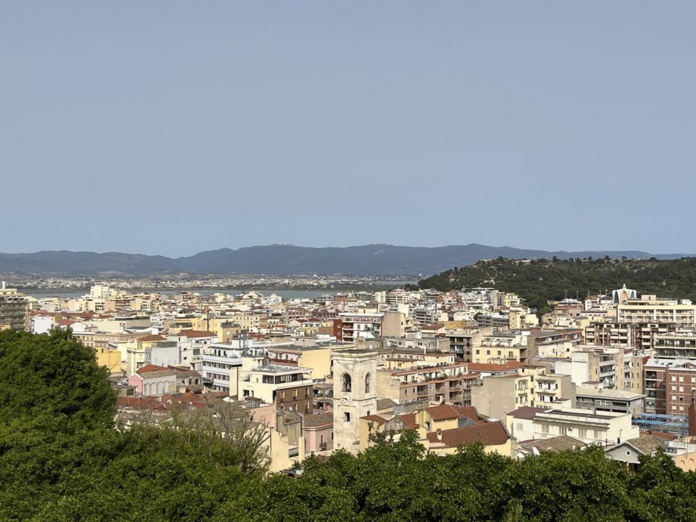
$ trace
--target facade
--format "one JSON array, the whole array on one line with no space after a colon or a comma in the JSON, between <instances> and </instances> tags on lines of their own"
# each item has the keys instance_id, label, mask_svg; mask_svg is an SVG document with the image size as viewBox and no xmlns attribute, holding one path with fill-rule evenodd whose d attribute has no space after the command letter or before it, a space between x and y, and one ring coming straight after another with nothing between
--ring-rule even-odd
<instances>
[{"instance_id":1,"label":"facade","mask_svg":"<svg viewBox=\"0 0 696 522\"><path fill-rule=\"evenodd\" d=\"M585 409L593 411L602 411L626 413L633 415L638 415L644 412L644 403L645 395L626 391L598 388L586 387L576 387L576 403L578 409Z\"/></svg>"},{"instance_id":2,"label":"facade","mask_svg":"<svg viewBox=\"0 0 696 522\"><path fill-rule=\"evenodd\" d=\"M493 375L483 378L482 385L474 388L472 392L472 405L478 409L482 414L499 419L505 419L507 414L524 406L537 407L548 409L563 406L575 406L575 389L569 375L547 374L545 367L530 367L523 370L518 374L503 374Z\"/></svg>"},{"instance_id":3,"label":"facade","mask_svg":"<svg viewBox=\"0 0 696 522\"><path fill-rule=\"evenodd\" d=\"M230 382L232 369L242 366L241 350L226 344L213 344L209 347L204 349L202 359L202 373L204 382L210 385L214 391L222 391L230 393Z\"/></svg>"},{"instance_id":4,"label":"facade","mask_svg":"<svg viewBox=\"0 0 696 522\"><path fill-rule=\"evenodd\" d=\"M634 323L674 324L679 328L693 328L696 324L695 320L696 314L696 306L687 300L665 299L661 299L651 295L645 296L638 300L629 300L624 303L619 304L617 308L617 323Z\"/></svg>"},{"instance_id":5,"label":"facade","mask_svg":"<svg viewBox=\"0 0 696 522\"><path fill-rule=\"evenodd\" d=\"M431 366L416 368L400 371L391 371L381 368L377 373L377 381L378 397L383 398L390 398L402 404L417 401L424 401L431 404L444 402L461 406L471 406L471 389L480 383L480 375L468 371L467 363L456 363L437 366Z\"/></svg>"},{"instance_id":6,"label":"facade","mask_svg":"<svg viewBox=\"0 0 696 522\"><path fill-rule=\"evenodd\" d=\"M2 282L0 289L0 330L7 329L13 329L23 331L29 331L28 306L28 299L22 294L18 293L16 289L11 288L7 288L5 282Z\"/></svg>"},{"instance_id":7,"label":"facade","mask_svg":"<svg viewBox=\"0 0 696 522\"><path fill-rule=\"evenodd\" d=\"M338 319L334 324L336 340L347 342L354 342L360 338L367 339L381 337L382 333L382 322L384 315L383 313L340 313Z\"/></svg>"},{"instance_id":8,"label":"facade","mask_svg":"<svg viewBox=\"0 0 696 522\"><path fill-rule=\"evenodd\" d=\"M567 374L571 375L573 383L579 386L587 385L588 386L608 388L637 393L642 392L642 356L634 354L635 350L627 347L590 347L586 346L580 348L572 353L569 359L557 360L554 365L557 373Z\"/></svg>"},{"instance_id":9,"label":"facade","mask_svg":"<svg viewBox=\"0 0 696 522\"><path fill-rule=\"evenodd\" d=\"M644 377L645 413L675 415L686 415L690 404L696 399L696 361L685 359L673 359L650 359L644 364L643 373Z\"/></svg>"},{"instance_id":10,"label":"facade","mask_svg":"<svg viewBox=\"0 0 696 522\"><path fill-rule=\"evenodd\" d=\"M639 434L638 426L633 426L631 415L626 413L614 413L610 412L594 413L579 409L554 409L537 413L534 419L534 439L544 439L564 435L575 438L587 444L599 444L605 446L618 444L623 440L637 438Z\"/></svg>"},{"instance_id":11,"label":"facade","mask_svg":"<svg viewBox=\"0 0 696 522\"><path fill-rule=\"evenodd\" d=\"M308 415L313 414L313 389L311 376L312 370L307 368L271 364L266 361L260 361L255 358L245 357L241 368L232 368L231 375L230 395L236 396L240 399L254 397L268 404L274 404L277 411L291 411Z\"/></svg>"}]
</instances>

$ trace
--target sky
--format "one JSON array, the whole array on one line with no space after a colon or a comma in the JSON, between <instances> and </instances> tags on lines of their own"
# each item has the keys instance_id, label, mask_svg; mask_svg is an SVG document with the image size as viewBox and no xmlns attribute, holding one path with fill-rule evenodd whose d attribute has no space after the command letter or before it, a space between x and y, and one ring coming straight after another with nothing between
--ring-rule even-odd
<instances>
[{"instance_id":1,"label":"sky","mask_svg":"<svg viewBox=\"0 0 696 522\"><path fill-rule=\"evenodd\" d=\"M643 250L653 253L696 252L696 238L692 233L696 126L695 1L550 2L384 1L204 1L88 2L4 1L0 17L0 251L14 253L47 250L72 250L188 256L206 250L281 243L320 247L383 243L416 247L475 243L549 250Z\"/></svg>"}]
</instances>

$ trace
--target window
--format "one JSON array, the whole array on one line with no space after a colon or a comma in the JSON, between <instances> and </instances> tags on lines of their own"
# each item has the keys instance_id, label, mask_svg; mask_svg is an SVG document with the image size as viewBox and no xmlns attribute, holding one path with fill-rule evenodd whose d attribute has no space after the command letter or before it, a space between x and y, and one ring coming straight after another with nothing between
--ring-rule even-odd
<instances>
[{"instance_id":1,"label":"window","mask_svg":"<svg viewBox=\"0 0 696 522\"><path fill-rule=\"evenodd\" d=\"M350 422L350 414L349 412L345 412L344 415L344 422Z\"/></svg>"},{"instance_id":2,"label":"window","mask_svg":"<svg viewBox=\"0 0 696 522\"><path fill-rule=\"evenodd\" d=\"M352 389L351 382L351 378L349 374L348 373L344 373L342 379L342 390L345 392L351 392L351 387Z\"/></svg>"},{"instance_id":3,"label":"window","mask_svg":"<svg viewBox=\"0 0 696 522\"><path fill-rule=\"evenodd\" d=\"M542 433L544 434L548 434L549 432L549 426L547 425L542 425L541 428Z\"/></svg>"},{"instance_id":4,"label":"window","mask_svg":"<svg viewBox=\"0 0 696 522\"><path fill-rule=\"evenodd\" d=\"M371 387L371 374L369 373L367 373L365 377L365 393L368 394L370 393Z\"/></svg>"}]
</instances>

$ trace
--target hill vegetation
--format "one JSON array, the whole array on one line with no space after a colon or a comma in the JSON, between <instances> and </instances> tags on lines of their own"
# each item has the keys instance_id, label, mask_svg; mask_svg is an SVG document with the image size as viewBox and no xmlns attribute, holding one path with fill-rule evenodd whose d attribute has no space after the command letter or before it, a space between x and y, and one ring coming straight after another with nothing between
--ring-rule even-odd
<instances>
[{"instance_id":1,"label":"hill vegetation","mask_svg":"<svg viewBox=\"0 0 696 522\"><path fill-rule=\"evenodd\" d=\"M589 294L607 293L624 285L641 293L654 294L663 297L686 298L696 302L696 258L683 258L671 260L660 260L653 258L645 260L627 259L612 259L607 256L599 259L588 258L560 259L516 260L503 258L481 261L466 267L456 267L419 281L418 288L445 291L456 289L479 287L493 287L501 291L517 293L528 305L542 313L548 310L547 300L560 300L566 297L583 299Z\"/></svg>"},{"instance_id":2,"label":"hill vegetation","mask_svg":"<svg viewBox=\"0 0 696 522\"><path fill-rule=\"evenodd\" d=\"M266 474L263 462L250 463L231 441L196 428L135 425L128 430L113 425L114 398L104 371L97 367L93 354L64 331L41 337L17 332L0 332L0 366L3 382L0 404L0 520L73 522L122 521L325 521L516 521L684 521L696 519L696 474L681 472L667 454L641 458L640 471L632 474L622 463L605 458L600 446L574 452L548 453L518 461L485 452L480 445L465 446L456 454L441 458L425 452L413 432L406 432L398 442L380 444L354 457L340 450L327 459L311 457L304 462L304 473L298 478Z\"/></svg>"}]
</instances>

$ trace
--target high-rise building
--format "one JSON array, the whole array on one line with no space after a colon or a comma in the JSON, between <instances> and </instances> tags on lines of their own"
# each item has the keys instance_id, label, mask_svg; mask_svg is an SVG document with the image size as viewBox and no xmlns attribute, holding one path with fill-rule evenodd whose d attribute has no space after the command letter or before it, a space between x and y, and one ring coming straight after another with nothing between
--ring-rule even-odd
<instances>
[{"instance_id":1,"label":"high-rise building","mask_svg":"<svg viewBox=\"0 0 696 522\"><path fill-rule=\"evenodd\" d=\"M28 331L28 301L26 297L15 289L6 287L6 283L2 282L0 289L0 330L9 329Z\"/></svg>"}]
</instances>

